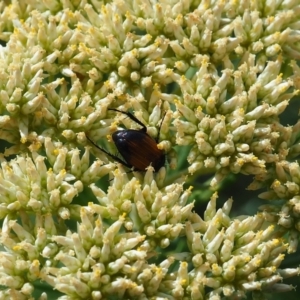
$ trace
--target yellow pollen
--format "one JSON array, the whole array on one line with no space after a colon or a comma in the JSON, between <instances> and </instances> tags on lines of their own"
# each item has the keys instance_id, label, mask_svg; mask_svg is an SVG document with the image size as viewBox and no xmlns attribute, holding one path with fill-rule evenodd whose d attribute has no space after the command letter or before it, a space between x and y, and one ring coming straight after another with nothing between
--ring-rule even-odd
<instances>
[{"instance_id":1,"label":"yellow pollen","mask_svg":"<svg viewBox=\"0 0 300 300\"><path fill-rule=\"evenodd\" d=\"M180 284L183 286L187 284L187 280L186 279L182 279Z\"/></svg>"},{"instance_id":2,"label":"yellow pollen","mask_svg":"<svg viewBox=\"0 0 300 300\"><path fill-rule=\"evenodd\" d=\"M22 144L26 143L27 142L27 138L26 137L22 137L20 140Z\"/></svg>"},{"instance_id":3,"label":"yellow pollen","mask_svg":"<svg viewBox=\"0 0 300 300\"><path fill-rule=\"evenodd\" d=\"M56 157L59 153L59 149L55 149L53 152L53 153Z\"/></svg>"}]
</instances>

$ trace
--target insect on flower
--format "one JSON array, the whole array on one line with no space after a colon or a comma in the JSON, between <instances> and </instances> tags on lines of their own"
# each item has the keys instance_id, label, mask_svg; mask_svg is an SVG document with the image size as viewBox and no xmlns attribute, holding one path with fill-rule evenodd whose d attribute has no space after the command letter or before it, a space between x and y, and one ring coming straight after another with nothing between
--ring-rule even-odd
<instances>
[{"instance_id":1,"label":"insect on flower","mask_svg":"<svg viewBox=\"0 0 300 300\"><path fill-rule=\"evenodd\" d=\"M122 130L118 130L112 134L112 138L120 154L122 155L123 159L122 159L117 156L110 153L101 147L96 144L87 136L87 138L93 145L106 154L115 160L129 168L133 168L134 171L145 171L145 169L151 165L156 172L165 165L166 157L164 151L158 148L157 146L159 139L161 126L163 121L161 122L158 133L157 138L153 139L147 132L147 127L140 121L131 113L122 111L115 109L108 109L110 110L119 112L126 115L142 127L140 130L126 129Z\"/></svg>"}]
</instances>

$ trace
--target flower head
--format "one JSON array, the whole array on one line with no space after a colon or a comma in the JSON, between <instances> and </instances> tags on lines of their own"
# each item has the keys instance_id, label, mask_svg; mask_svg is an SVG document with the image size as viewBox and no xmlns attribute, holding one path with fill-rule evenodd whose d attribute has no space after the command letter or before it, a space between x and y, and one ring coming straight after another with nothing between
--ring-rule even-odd
<instances>
[{"instance_id":1,"label":"flower head","mask_svg":"<svg viewBox=\"0 0 300 300\"><path fill-rule=\"evenodd\" d=\"M286 125L281 117L298 91L300 70L296 62L299 58L299 1L267 2L227 1L136 1L117 0L104 4L100 1L31 1L0 2L0 138L9 144L0 156L0 216L3 222L0 240L2 246L0 283L3 287L0 298L32 299L36 281L41 280L64 295L62 299L99 299L114 296L120 299L146 299L164 297L170 299L240 299L253 290L255 297L263 297L264 292L288 291L293 287L278 282L287 277L298 275L298 269L279 269L285 253L296 252L299 235L299 166L297 160L299 123ZM255 176L249 190L264 189L259 196L273 203L259 207L262 211L250 216L230 216L232 201L228 200L221 209L216 208L216 193L211 198L203 217L194 210L193 194L185 182L195 182L196 175L211 172L210 188L215 191L229 173ZM109 109L132 112L147 128L147 133L154 138L161 132L157 147L167 156L168 164L155 173L150 165L144 172L129 172L105 155L114 151L111 135L120 128L139 130L128 118L121 118ZM99 151L90 145L89 139L101 143L106 152ZM44 292L40 299L47 299Z\"/></svg>"}]
</instances>

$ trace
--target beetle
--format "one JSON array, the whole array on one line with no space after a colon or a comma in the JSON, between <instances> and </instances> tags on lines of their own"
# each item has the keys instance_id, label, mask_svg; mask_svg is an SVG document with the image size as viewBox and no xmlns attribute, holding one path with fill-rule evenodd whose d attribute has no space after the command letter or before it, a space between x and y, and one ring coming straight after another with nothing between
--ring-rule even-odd
<instances>
[{"instance_id":1,"label":"beetle","mask_svg":"<svg viewBox=\"0 0 300 300\"><path fill-rule=\"evenodd\" d=\"M127 167L136 171L145 171L145 169L151 165L156 172L165 165L166 159L165 152L157 147L159 139L160 133L161 128L163 120L162 121L159 128L158 134L156 139L153 139L147 132L147 127L140 121L130 112L126 112L116 109L107 109L109 110L118 112L123 114L127 116L132 120L141 126L142 128L138 130L131 129L117 130L112 134L112 138L115 144L117 149L123 158L123 160L117 156L110 153L95 143L87 136L87 139L97 148L115 160Z\"/></svg>"}]
</instances>

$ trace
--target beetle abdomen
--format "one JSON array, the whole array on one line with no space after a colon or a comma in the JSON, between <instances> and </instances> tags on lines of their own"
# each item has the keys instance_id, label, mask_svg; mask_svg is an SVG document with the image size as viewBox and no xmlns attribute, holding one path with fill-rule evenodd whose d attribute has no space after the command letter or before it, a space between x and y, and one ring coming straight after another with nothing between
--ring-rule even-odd
<instances>
[{"instance_id":1,"label":"beetle abdomen","mask_svg":"<svg viewBox=\"0 0 300 300\"><path fill-rule=\"evenodd\" d=\"M118 150L128 164L129 164L137 171L144 171L148 166L152 165L156 172L165 165L165 155L163 150L158 149L156 141L146 133L140 130L121 130L113 133L112 136L114 142Z\"/></svg>"}]
</instances>

